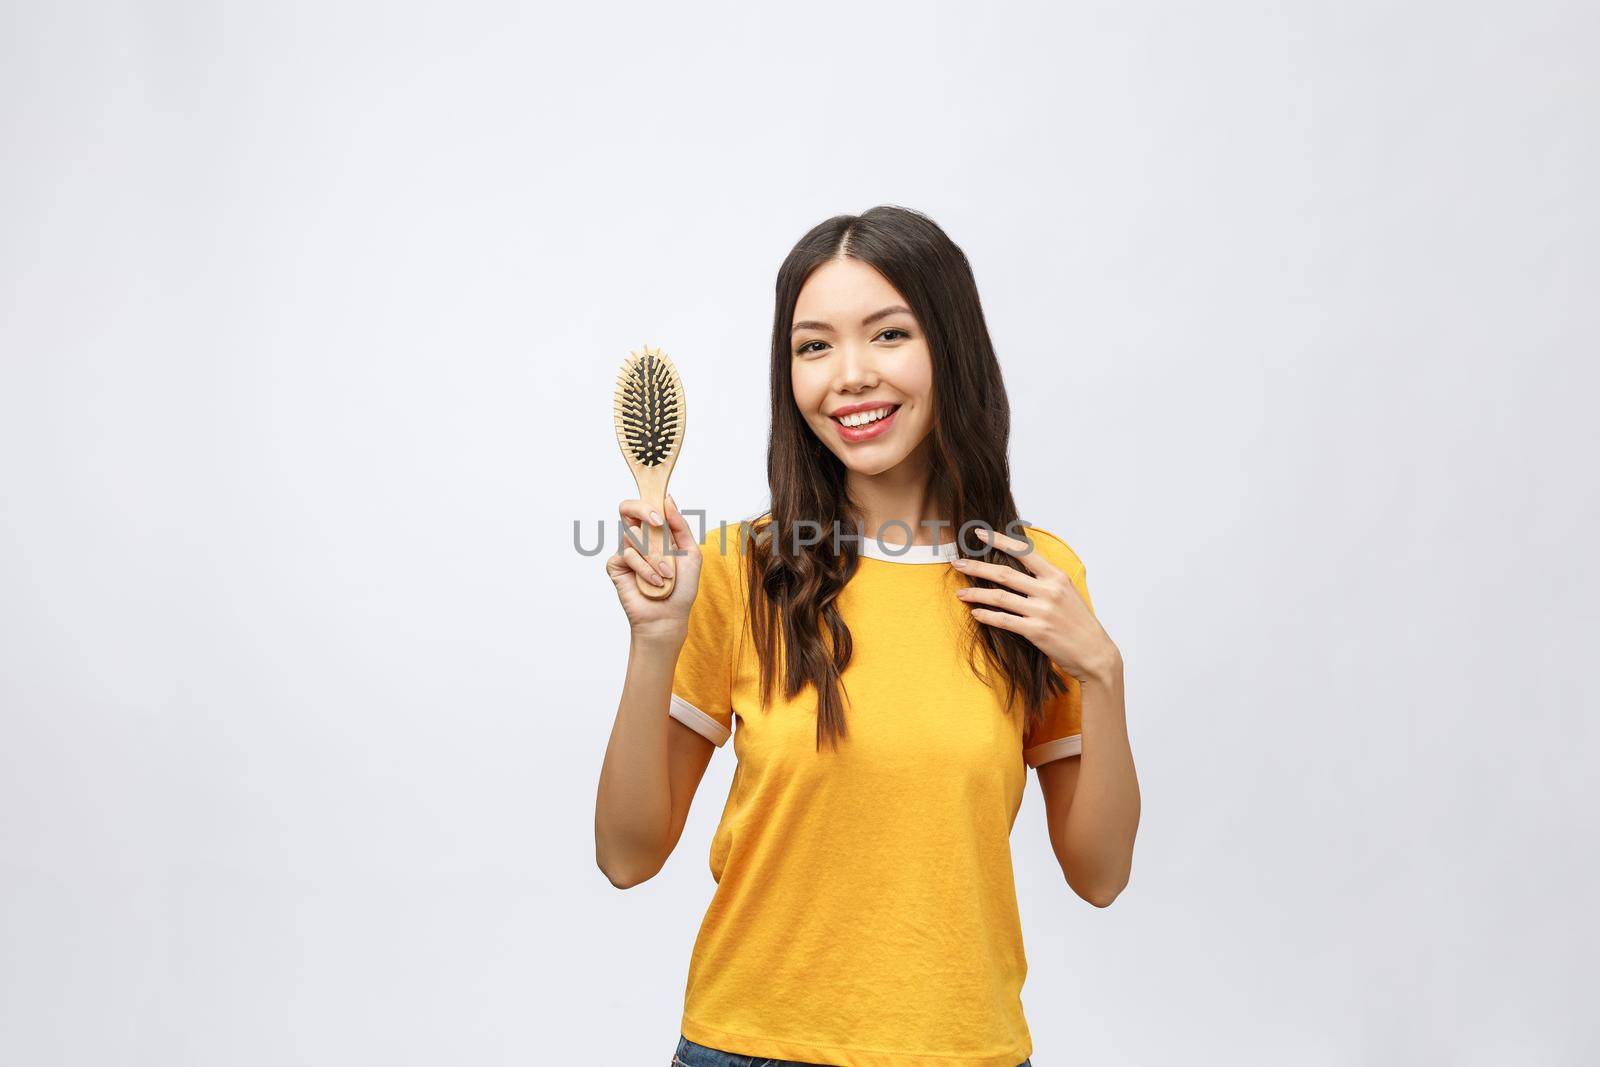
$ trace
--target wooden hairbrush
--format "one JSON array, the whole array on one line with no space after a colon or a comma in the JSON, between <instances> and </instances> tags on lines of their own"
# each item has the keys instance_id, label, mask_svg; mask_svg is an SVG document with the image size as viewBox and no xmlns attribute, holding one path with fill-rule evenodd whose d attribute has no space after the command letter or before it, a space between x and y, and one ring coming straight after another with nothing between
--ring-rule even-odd
<instances>
[{"instance_id":1,"label":"wooden hairbrush","mask_svg":"<svg viewBox=\"0 0 1600 1067\"><path fill-rule=\"evenodd\" d=\"M619 370L614 397L614 419L619 445L637 484L641 501L664 517L667 511L665 500L668 480L682 447L686 425L686 407L683 383L676 366L660 349L645 345L640 352L630 352ZM667 556L673 543L666 527L653 525L646 519L640 530L647 549L642 553L652 566ZM676 584L676 563L672 577L663 575L659 587L636 572L637 589L645 596L655 599L669 597Z\"/></svg>"}]
</instances>

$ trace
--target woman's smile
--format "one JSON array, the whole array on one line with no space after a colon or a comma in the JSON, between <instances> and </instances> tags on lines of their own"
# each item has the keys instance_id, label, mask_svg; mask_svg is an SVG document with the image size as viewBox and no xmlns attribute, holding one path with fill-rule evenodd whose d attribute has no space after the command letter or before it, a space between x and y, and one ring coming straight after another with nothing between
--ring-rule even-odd
<instances>
[{"instance_id":1,"label":"woman's smile","mask_svg":"<svg viewBox=\"0 0 1600 1067\"><path fill-rule=\"evenodd\" d=\"M852 410L830 416L843 440L852 443L871 439L883 435L891 428L900 404L884 404L871 408Z\"/></svg>"}]
</instances>

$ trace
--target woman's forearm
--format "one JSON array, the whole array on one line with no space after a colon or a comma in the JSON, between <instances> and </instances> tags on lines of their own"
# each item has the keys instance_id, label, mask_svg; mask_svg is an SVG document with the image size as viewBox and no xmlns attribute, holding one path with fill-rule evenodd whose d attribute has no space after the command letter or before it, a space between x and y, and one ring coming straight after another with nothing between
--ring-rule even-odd
<instances>
[{"instance_id":1,"label":"woman's forearm","mask_svg":"<svg viewBox=\"0 0 1600 1067\"><path fill-rule=\"evenodd\" d=\"M1125 718L1122 663L1119 653L1105 667L1081 681L1082 711L1082 743L1079 772L1064 832L1065 873L1075 892L1101 908L1111 903L1128 882L1140 812L1140 793Z\"/></svg>"},{"instance_id":2,"label":"woman's forearm","mask_svg":"<svg viewBox=\"0 0 1600 1067\"><path fill-rule=\"evenodd\" d=\"M596 863L616 887L625 888L653 876L663 856L671 830L671 801L667 751L671 687L677 660L684 639L681 634L643 635L631 635L628 663L621 698L601 770L595 812Z\"/></svg>"}]
</instances>

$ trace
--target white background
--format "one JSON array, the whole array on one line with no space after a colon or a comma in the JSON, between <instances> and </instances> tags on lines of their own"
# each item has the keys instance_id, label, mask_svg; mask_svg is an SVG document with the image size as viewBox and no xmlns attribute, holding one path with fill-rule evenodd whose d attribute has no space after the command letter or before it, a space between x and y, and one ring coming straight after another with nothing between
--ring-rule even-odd
<instances>
[{"instance_id":1,"label":"white background","mask_svg":"<svg viewBox=\"0 0 1600 1067\"><path fill-rule=\"evenodd\" d=\"M1012 478L1024 517L1064 535L1084 559L1100 616L1121 646L1145 808L1132 885L1103 913L1072 896L1051 856L1034 781L1012 837L1031 973L1024 991L1038 1065L1595 1063L1596 689L1596 291L1600 284L1600 23L1591 4L1495 3L597 5L553 15L535 4L21 4L0 13L0 705L0 1062L153 1065L665 1063L675 1042L690 948L711 890L706 851L734 763L719 749L678 850L657 878L620 893L593 863L593 796L626 660L626 624L600 562L572 550L572 521L606 519L633 489L608 414L614 370L630 348L661 344L689 383L690 432L671 486L680 503L731 519L763 507L768 348L776 267L801 233L828 216L895 202L930 213L971 256L1013 403Z\"/></svg>"}]
</instances>

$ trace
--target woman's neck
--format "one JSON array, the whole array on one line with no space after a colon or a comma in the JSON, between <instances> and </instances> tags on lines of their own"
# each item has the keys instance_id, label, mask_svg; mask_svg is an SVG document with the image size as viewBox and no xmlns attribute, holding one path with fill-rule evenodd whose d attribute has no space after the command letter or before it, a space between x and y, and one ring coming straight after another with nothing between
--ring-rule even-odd
<instances>
[{"instance_id":1,"label":"woman's neck","mask_svg":"<svg viewBox=\"0 0 1600 1067\"><path fill-rule=\"evenodd\" d=\"M861 513L864 536L876 539L886 545L910 544L929 545L945 543L955 539L949 518L939 511L937 502L930 499L928 489L929 473L925 465L917 469L909 463L902 463L891 470L875 475L862 475L848 471L846 485L849 496Z\"/></svg>"}]
</instances>

